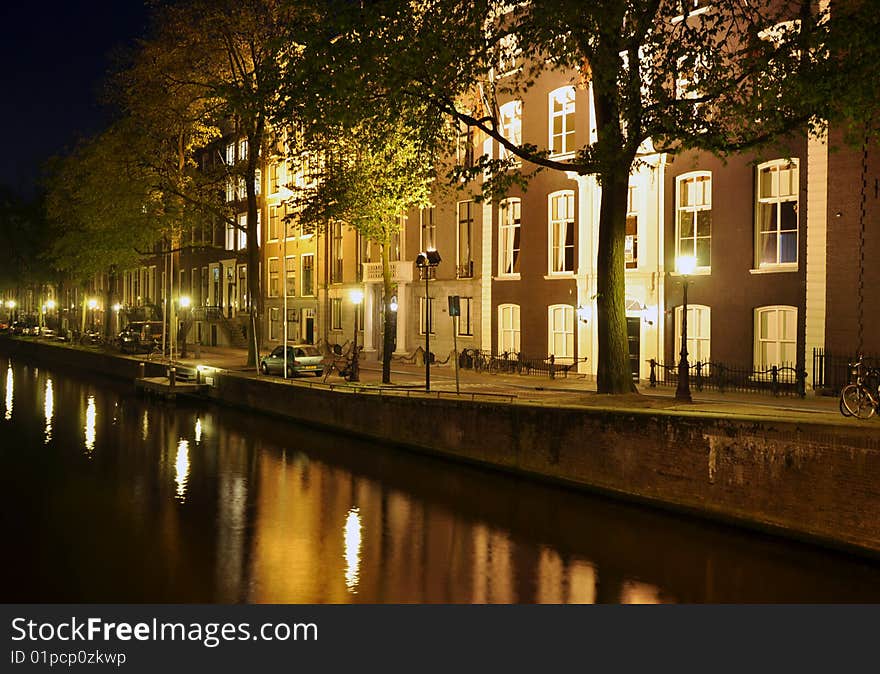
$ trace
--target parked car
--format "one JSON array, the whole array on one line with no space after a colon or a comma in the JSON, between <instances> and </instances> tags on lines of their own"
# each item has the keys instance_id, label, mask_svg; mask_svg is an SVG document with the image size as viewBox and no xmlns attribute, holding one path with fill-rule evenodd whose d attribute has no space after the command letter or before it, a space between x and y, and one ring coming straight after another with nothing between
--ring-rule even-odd
<instances>
[{"instance_id":1,"label":"parked car","mask_svg":"<svg viewBox=\"0 0 880 674\"><path fill-rule=\"evenodd\" d=\"M310 373L320 376L323 370L323 356L316 346L308 344L288 345L287 362L288 375L296 375ZM275 374L283 376L284 372L284 346L278 346L269 354L261 359L261 371L265 374Z\"/></svg>"},{"instance_id":2,"label":"parked car","mask_svg":"<svg viewBox=\"0 0 880 674\"><path fill-rule=\"evenodd\" d=\"M149 353L162 343L163 330L164 326L161 321L133 321L118 335L117 342L120 350L127 353Z\"/></svg>"}]
</instances>

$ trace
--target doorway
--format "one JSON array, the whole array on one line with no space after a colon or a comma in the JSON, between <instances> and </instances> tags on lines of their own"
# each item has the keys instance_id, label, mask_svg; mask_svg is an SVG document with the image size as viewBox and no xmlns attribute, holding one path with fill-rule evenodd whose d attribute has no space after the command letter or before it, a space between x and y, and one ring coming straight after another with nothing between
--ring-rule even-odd
<instances>
[{"instance_id":1,"label":"doorway","mask_svg":"<svg viewBox=\"0 0 880 674\"><path fill-rule=\"evenodd\" d=\"M627 317L627 336L630 370L632 375L633 381L638 381L640 377L640 341L641 317Z\"/></svg>"}]
</instances>

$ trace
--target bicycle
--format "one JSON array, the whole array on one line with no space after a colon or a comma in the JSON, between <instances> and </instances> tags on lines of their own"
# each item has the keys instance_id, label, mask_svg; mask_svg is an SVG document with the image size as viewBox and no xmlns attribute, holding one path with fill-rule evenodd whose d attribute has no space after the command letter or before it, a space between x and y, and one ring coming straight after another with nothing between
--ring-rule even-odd
<instances>
[{"instance_id":1,"label":"bicycle","mask_svg":"<svg viewBox=\"0 0 880 674\"><path fill-rule=\"evenodd\" d=\"M841 412L844 416L852 416L862 419L867 419L876 414L880 405L880 370L873 368L866 368L861 357L858 362L848 364L856 381L847 385L841 390L839 407Z\"/></svg>"}]
</instances>

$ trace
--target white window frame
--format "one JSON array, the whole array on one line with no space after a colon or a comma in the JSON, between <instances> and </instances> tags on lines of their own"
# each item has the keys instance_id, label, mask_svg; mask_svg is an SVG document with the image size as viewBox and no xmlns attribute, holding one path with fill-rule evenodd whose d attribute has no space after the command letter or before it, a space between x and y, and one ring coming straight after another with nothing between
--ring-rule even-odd
<instances>
[{"instance_id":1,"label":"white window frame","mask_svg":"<svg viewBox=\"0 0 880 674\"><path fill-rule=\"evenodd\" d=\"M436 214L434 206L424 207L419 209L420 233L420 251L432 250L436 250Z\"/></svg>"},{"instance_id":2,"label":"white window frame","mask_svg":"<svg viewBox=\"0 0 880 674\"><path fill-rule=\"evenodd\" d=\"M235 163L235 152L236 146L235 142L229 142L226 147L225 158L225 162L227 166L233 166Z\"/></svg>"},{"instance_id":3,"label":"white window frame","mask_svg":"<svg viewBox=\"0 0 880 674\"><path fill-rule=\"evenodd\" d=\"M520 305L516 304L500 304L497 309L498 323L498 354L508 353L509 354L519 354L521 347L521 328Z\"/></svg>"},{"instance_id":4,"label":"white window frame","mask_svg":"<svg viewBox=\"0 0 880 674\"><path fill-rule=\"evenodd\" d=\"M522 100L512 100L499 107L499 123L501 135L513 144L518 146L522 144ZM508 152L507 148L503 144L499 143L499 159L506 159ZM514 157L515 164L520 164L519 159Z\"/></svg>"},{"instance_id":5,"label":"white window frame","mask_svg":"<svg viewBox=\"0 0 880 674\"><path fill-rule=\"evenodd\" d=\"M419 334L424 335L425 333L425 321L427 316L431 335L435 334L436 330L435 312L436 306L435 298L430 296L427 298L428 302L428 309L429 315L426 315L425 304L425 296L419 296Z\"/></svg>"},{"instance_id":6,"label":"white window frame","mask_svg":"<svg viewBox=\"0 0 880 674\"><path fill-rule=\"evenodd\" d=\"M471 200L458 201L456 205L456 260L457 272L456 276L459 278L472 278L474 275L474 264L473 245L475 204L472 199ZM462 259L462 247L463 239L467 244L467 259ZM466 238L462 236L462 227L466 228ZM464 274L460 273L467 264L468 268ZM463 208L466 215L463 219L462 214Z\"/></svg>"},{"instance_id":7,"label":"white window frame","mask_svg":"<svg viewBox=\"0 0 880 674\"><path fill-rule=\"evenodd\" d=\"M557 88L549 93L548 98L549 113L548 146L552 157L567 157L573 155L575 150L575 116L576 112L575 101L576 95L574 86L569 85ZM555 123L558 118L560 122L560 132L555 134ZM557 140L559 146L557 150Z\"/></svg>"},{"instance_id":8,"label":"white window frame","mask_svg":"<svg viewBox=\"0 0 880 674\"><path fill-rule=\"evenodd\" d=\"M789 159L776 159L762 163L757 167L755 199L755 268L770 270L794 270L798 269L800 237L799 189L800 181L799 170L800 166L798 157ZM794 210L796 219L794 232L795 244L795 261L781 261L781 243L783 234L793 232L789 229L785 230L781 229L782 219L782 205L794 202ZM763 229L762 212L764 206L769 206L775 210L776 261L770 262L763 261L762 248L762 239L765 234L769 234L775 230ZM766 197L762 196L761 178L765 171L771 171L771 188L774 193ZM784 169L791 179L789 183L789 193L781 194L780 174Z\"/></svg>"},{"instance_id":9,"label":"white window frame","mask_svg":"<svg viewBox=\"0 0 880 674\"><path fill-rule=\"evenodd\" d=\"M798 307L787 305L772 305L754 308L754 350L753 365L755 370L763 370L770 369L773 365L780 366L784 365L793 367L796 365L798 346L797 338L798 328L797 324L798 318ZM776 338L761 336L761 317L767 313L774 313ZM782 338L785 322L785 314L790 314L793 319L792 336L786 340ZM763 344L775 344L776 359L763 359ZM783 361L781 355L784 344L791 345L793 359L789 361Z\"/></svg>"},{"instance_id":10,"label":"white window frame","mask_svg":"<svg viewBox=\"0 0 880 674\"><path fill-rule=\"evenodd\" d=\"M267 268L268 284L267 293L268 297L278 297L280 294L280 261L278 257L269 257L267 263Z\"/></svg>"},{"instance_id":11,"label":"white window frame","mask_svg":"<svg viewBox=\"0 0 880 674\"><path fill-rule=\"evenodd\" d=\"M635 218L636 224L636 233L632 235L627 233L625 236L625 269L630 270L638 269L639 265L638 249L639 231L639 199L640 193L638 185L631 184L628 186L627 209L626 217L627 219L627 225L630 218ZM626 260L626 252L628 248L631 252L631 260Z\"/></svg>"},{"instance_id":12,"label":"white window frame","mask_svg":"<svg viewBox=\"0 0 880 674\"><path fill-rule=\"evenodd\" d=\"M473 326L474 322L473 315L473 309L474 305L472 297L460 296L459 300L460 312L457 323L457 332L458 336L473 337Z\"/></svg>"},{"instance_id":13,"label":"white window frame","mask_svg":"<svg viewBox=\"0 0 880 674\"><path fill-rule=\"evenodd\" d=\"M575 196L573 190L559 190L548 195L548 274L555 276L574 276L576 263L575 226ZM571 246L566 246L565 237L557 237L558 230L563 227L562 234L571 233ZM569 247L571 251L571 269L565 269L566 251ZM554 217L554 205L558 206L557 215L561 214L561 217Z\"/></svg>"},{"instance_id":14,"label":"white window frame","mask_svg":"<svg viewBox=\"0 0 880 674\"><path fill-rule=\"evenodd\" d=\"M676 257L683 255L692 255L696 262L696 271L706 273L711 269L712 207L712 171L693 171L676 177L675 185L676 189L675 196ZM693 181L697 184L698 179L708 178L708 188L707 201L682 206L681 201L682 184ZM693 235L685 238L694 240L687 250L682 250L681 219L681 213L692 213L693 227ZM698 213L708 211L710 215L709 236L698 236ZM697 252L699 239L708 239L709 245L709 257L708 264L700 264Z\"/></svg>"},{"instance_id":15,"label":"white window frame","mask_svg":"<svg viewBox=\"0 0 880 674\"><path fill-rule=\"evenodd\" d=\"M697 362L709 363L711 359L711 308L705 305L688 303L688 362L691 366ZM675 350L673 356L673 360L677 364L681 350L681 330L683 305L675 306L674 317L675 322L674 333Z\"/></svg>"},{"instance_id":16,"label":"white window frame","mask_svg":"<svg viewBox=\"0 0 880 674\"><path fill-rule=\"evenodd\" d=\"M553 355L556 363L561 362L573 362L575 357L575 310L573 306L568 304L557 304L548 306L548 355Z\"/></svg>"},{"instance_id":17,"label":"white window frame","mask_svg":"<svg viewBox=\"0 0 880 674\"><path fill-rule=\"evenodd\" d=\"M333 297L331 300L331 314L330 331L342 331L342 298L338 297Z\"/></svg>"},{"instance_id":18,"label":"white window frame","mask_svg":"<svg viewBox=\"0 0 880 674\"><path fill-rule=\"evenodd\" d=\"M271 307L269 310L269 333L268 340L274 341L280 338L278 336L281 322L280 309L277 307Z\"/></svg>"},{"instance_id":19,"label":"white window frame","mask_svg":"<svg viewBox=\"0 0 880 674\"><path fill-rule=\"evenodd\" d=\"M516 271L522 253L521 246L522 239L521 234L521 200L517 197L510 197L499 202L499 220L498 235L499 239L498 256L498 276L506 278L520 278L520 272Z\"/></svg>"},{"instance_id":20,"label":"white window frame","mask_svg":"<svg viewBox=\"0 0 880 674\"><path fill-rule=\"evenodd\" d=\"M314 253L305 253L300 256L300 282L301 296L315 296L315 290L316 280L315 276L316 272L315 265L315 257ZM306 293L306 289L304 283L306 277L305 270L307 257L311 259L311 287L310 292Z\"/></svg>"}]
</instances>

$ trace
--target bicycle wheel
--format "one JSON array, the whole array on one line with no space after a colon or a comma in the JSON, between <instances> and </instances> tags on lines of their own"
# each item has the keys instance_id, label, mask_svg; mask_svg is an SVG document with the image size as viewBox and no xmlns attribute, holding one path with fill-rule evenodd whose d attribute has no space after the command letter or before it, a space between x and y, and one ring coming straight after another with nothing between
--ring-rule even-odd
<instances>
[{"instance_id":1,"label":"bicycle wheel","mask_svg":"<svg viewBox=\"0 0 880 674\"><path fill-rule=\"evenodd\" d=\"M874 415L876 410L873 401L867 391L862 387L856 384L849 384L841 391L841 400L844 407L849 411L851 415L863 419L867 419Z\"/></svg>"}]
</instances>

